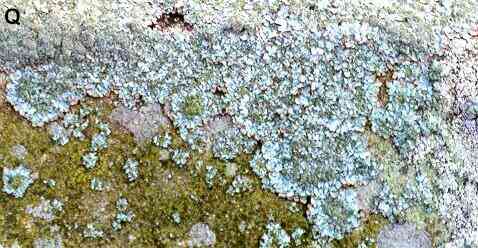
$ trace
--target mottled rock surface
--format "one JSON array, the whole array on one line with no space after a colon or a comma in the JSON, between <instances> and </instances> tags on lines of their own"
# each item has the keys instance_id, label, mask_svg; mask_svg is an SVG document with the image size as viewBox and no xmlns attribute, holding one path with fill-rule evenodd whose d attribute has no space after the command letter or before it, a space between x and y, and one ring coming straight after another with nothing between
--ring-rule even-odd
<instances>
[{"instance_id":1,"label":"mottled rock surface","mask_svg":"<svg viewBox=\"0 0 478 248\"><path fill-rule=\"evenodd\" d=\"M134 135L135 139L138 143L143 143L150 140L159 132L161 128L165 129L170 125L169 120L164 116L161 105L157 104L142 107L138 110L131 110L127 108L123 107L119 107L113 110L111 114L110 118L118 123Z\"/></svg>"},{"instance_id":2,"label":"mottled rock surface","mask_svg":"<svg viewBox=\"0 0 478 248\"><path fill-rule=\"evenodd\" d=\"M478 2L474 0L389 1L363 0L220 1L176 0L132 1L0 0L2 12L13 5L21 11L21 25L0 25L0 151L3 185L0 209L8 209L5 219L0 215L0 245L22 239L29 243L50 229L37 223L24 227L25 209L46 195L65 203L65 212L58 220L65 242L80 243L84 241L95 247L111 241L118 246L169 246L187 238L190 224L206 222L222 231L216 240L217 246L238 247L244 239L247 245L286 246L291 242L291 230L300 227L307 231L307 242L312 247L325 247L341 242L349 246L373 246L378 227L367 220L378 215L386 221L427 227L437 247L478 247L477 155L478 111ZM239 220L246 220L252 231L245 236L235 235ZM20 143L28 147L28 154L22 159L9 149ZM292 213L282 206L289 200L302 204L299 211ZM128 210L114 211L114 202L124 198ZM159 187L164 171L170 171L167 187ZM39 182L51 179L57 182L56 187L47 188ZM95 178L101 178L112 187L103 189ZM200 225L195 232L199 236L208 232ZM39 174L42 180L32 180L31 171ZM397 226L398 233L416 237ZM132 133L134 138L120 131L120 127ZM170 221L172 215L181 217L181 221ZM381 233L385 238L397 228ZM99 198L105 207L98 208ZM24 161L29 167L19 167Z\"/></svg>"},{"instance_id":3,"label":"mottled rock surface","mask_svg":"<svg viewBox=\"0 0 478 248\"><path fill-rule=\"evenodd\" d=\"M417 230L416 226L412 224L393 224L395 225L390 225L381 230L378 236L377 248L432 248L431 238L430 240L429 234L422 230Z\"/></svg>"}]
</instances>

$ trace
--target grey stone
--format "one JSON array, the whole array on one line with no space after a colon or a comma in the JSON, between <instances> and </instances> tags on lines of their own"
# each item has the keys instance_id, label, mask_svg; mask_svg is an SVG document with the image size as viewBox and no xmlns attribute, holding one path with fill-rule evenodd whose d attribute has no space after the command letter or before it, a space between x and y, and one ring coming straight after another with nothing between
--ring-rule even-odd
<instances>
[{"instance_id":1,"label":"grey stone","mask_svg":"<svg viewBox=\"0 0 478 248\"><path fill-rule=\"evenodd\" d=\"M417 230L416 226L412 224L395 224L384 227L378 235L377 248L432 248L431 240L428 233L423 230Z\"/></svg>"},{"instance_id":2,"label":"grey stone","mask_svg":"<svg viewBox=\"0 0 478 248\"><path fill-rule=\"evenodd\" d=\"M118 123L133 134L136 142L141 143L152 139L157 133L159 129L163 126L169 126L169 120L164 115L160 104L154 104L146 106L142 107L138 110L131 110L125 107L120 107L114 110L110 117L110 118Z\"/></svg>"}]
</instances>

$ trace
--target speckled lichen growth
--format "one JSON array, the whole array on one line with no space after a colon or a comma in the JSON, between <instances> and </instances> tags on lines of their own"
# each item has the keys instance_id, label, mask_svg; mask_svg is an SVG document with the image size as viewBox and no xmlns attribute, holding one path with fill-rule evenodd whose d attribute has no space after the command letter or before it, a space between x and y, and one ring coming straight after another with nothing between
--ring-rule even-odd
<instances>
[{"instance_id":1,"label":"speckled lichen growth","mask_svg":"<svg viewBox=\"0 0 478 248\"><path fill-rule=\"evenodd\" d=\"M84 242L91 246L161 246L172 247L213 243L219 247L289 247L295 244L313 247L342 246L375 246L378 231L385 222L407 222L432 236L426 243L438 247L478 246L475 230L478 224L473 216L478 216L476 150L478 99L477 81L478 73L478 4L473 0L393 1L188 1L79 1L47 0L40 3L22 0L0 1L1 8L15 7L21 9L21 25L0 25L0 166L3 170L3 193L12 197L2 197L0 208L8 211L0 220L0 245L47 243L75 246ZM46 199L56 199L63 204L50 224L42 223L17 210L29 206L47 206ZM370 224L375 215L387 220ZM291 212L290 201L298 206ZM19 143L29 152L20 152Z\"/></svg>"},{"instance_id":2,"label":"speckled lichen growth","mask_svg":"<svg viewBox=\"0 0 478 248\"><path fill-rule=\"evenodd\" d=\"M22 198L28 188L33 182L31 172L28 168L23 165L21 165L12 169L5 167L3 169L3 173L2 177L3 181L3 192L11 195L16 198Z\"/></svg>"}]
</instances>

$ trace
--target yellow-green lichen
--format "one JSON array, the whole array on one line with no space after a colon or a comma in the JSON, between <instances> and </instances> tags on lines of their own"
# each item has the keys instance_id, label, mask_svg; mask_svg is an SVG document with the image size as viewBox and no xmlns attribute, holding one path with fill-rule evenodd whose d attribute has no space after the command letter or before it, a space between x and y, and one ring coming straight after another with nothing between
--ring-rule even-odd
<instances>
[{"instance_id":1,"label":"yellow-green lichen","mask_svg":"<svg viewBox=\"0 0 478 248\"><path fill-rule=\"evenodd\" d=\"M198 96L187 96L184 101L183 111L190 117L199 115L203 112L202 99Z\"/></svg>"},{"instance_id":2,"label":"yellow-green lichen","mask_svg":"<svg viewBox=\"0 0 478 248\"><path fill-rule=\"evenodd\" d=\"M370 215L363 223L362 225L351 233L347 235L342 239L333 241L334 247L338 248L342 248L359 247L359 245L363 243L367 245L366 247L372 248L376 248L376 241L378 234L382 227L388 224L387 220L381 216L377 215Z\"/></svg>"}]
</instances>

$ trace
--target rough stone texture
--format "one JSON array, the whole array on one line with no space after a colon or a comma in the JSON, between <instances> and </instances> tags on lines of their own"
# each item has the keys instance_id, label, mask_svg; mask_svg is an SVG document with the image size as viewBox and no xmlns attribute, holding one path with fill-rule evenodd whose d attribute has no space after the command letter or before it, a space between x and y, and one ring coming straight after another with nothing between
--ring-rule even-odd
<instances>
[{"instance_id":1,"label":"rough stone texture","mask_svg":"<svg viewBox=\"0 0 478 248\"><path fill-rule=\"evenodd\" d=\"M477 2L473 0L411 1L407 0L377 1L212 1L78 1L46 0L42 2L14 0L25 12L21 25L0 25L0 72L8 74L5 80L0 79L0 89L5 88L6 101L34 126L40 126L62 117L73 105L86 99L113 96L113 101L122 105L113 111L111 118L131 132L139 143L149 141L169 120L188 147L174 150L171 157L182 167L193 153L188 150L202 150L202 143L211 144L214 156L230 161L243 152L254 152L250 168L261 180L263 187L286 198L308 203L310 226L317 239L340 238L360 224L359 213L362 208L394 220L413 208L422 215L437 214L446 227L439 240L440 245L453 247L478 246L477 156L477 62ZM184 21L169 26L151 21L180 8ZM66 144L62 130L56 129L54 139ZM372 184L378 185L375 190L362 190Z\"/></svg>"},{"instance_id":2,"label":"rough stone texture","mask_svg":"<svg viewBox=\"0 0 478 248\"><path fill-rule=\"evenodd\" d=\"M426 232L421 230L417 230L415 225L411 224L395 224L387 226L381 230L378 236L377 248L432 248L431 240L429 236Z\"/></svg>"},{"instance_id":3,"label":"rough stone texture","mask_svg":"<svg viewBox=\"0 0 478 248\"><path fill-rule=\"evenodd\" d=\"M7 78L5 73L0 72L0 106L2 106L5 102L5 95L4 91L6 86L6 78Z\"/></svg>"},{"instance_id":4,"label":"rough stone texture","mask_svg":"<svg viewBox=\"0 0 478 248\"><path fill-rule=\"evenodd\" d=\"M118 123L129 131L134 135L135 139L138 143L143 143L150 140L159 132L161 127L165 128L170 125L169 119L164 116L161 105L157 104L142 107L138 110L131 110L127 108L123 107L119 107L114 110L111 115L110 118Z\"/></svg>"}]
</instances>

